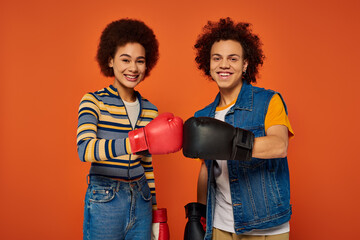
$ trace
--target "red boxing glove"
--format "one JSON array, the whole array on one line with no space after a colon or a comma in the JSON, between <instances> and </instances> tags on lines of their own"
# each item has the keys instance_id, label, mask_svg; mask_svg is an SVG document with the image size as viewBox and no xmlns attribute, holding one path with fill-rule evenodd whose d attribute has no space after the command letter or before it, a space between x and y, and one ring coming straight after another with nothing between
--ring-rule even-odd
<instances>
[{"instance_id":1,"label":"red boxing glove","mask_svg":"<svg viewBox=\"0 0 360 240\"><path fill-rule=\"evenodd\" d=\"M180 150L182 146L183 128L183 121L180 117L176 117L171 113L163 113L154 119L148 124L143 128L133 130L128 133L132 153L139 154L143 154L147 153L154 154L166 154L176 152Z\"/></svg>"},{"instance_id":2,"label":"red boxing glove","mask_svg":"<svg viewBox=\"0 0 360 240\"><path fill-rule=\"evenodd\" d=\"M169 240L170 238L169 228L167 222L167 212L166 208L159 208L161 209L153 210L152 222L152 240Z\"/></svg>"},{"instance_id":3,"label":"red boxing glove","mask_svg":"<svg viewBox=\"0 0 360 240\"><path fill-rule=\"evenodd\" d=\"M200 219L200 222L202 226L204 231L206 232L206 218L202 216Z\"/></svg>"}]
</instances>

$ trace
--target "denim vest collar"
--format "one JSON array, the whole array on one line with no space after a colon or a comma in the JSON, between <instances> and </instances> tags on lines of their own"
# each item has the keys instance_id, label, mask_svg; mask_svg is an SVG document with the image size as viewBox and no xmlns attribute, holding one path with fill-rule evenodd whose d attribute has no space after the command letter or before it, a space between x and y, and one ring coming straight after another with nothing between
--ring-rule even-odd
<instances>
[{"instance_id":1,"label":"denim vest collar","mask_svg":"<svg viewBox=\"0 0 360 240\"><path fill-rule=\"evenodd\" d=\"M253 107L253 86L247 83L248 82L243 82L243 84L241 90L239 94L236 102L234 106L234 109L236 109L252 111Z\"/></svg>"}]
</instances>

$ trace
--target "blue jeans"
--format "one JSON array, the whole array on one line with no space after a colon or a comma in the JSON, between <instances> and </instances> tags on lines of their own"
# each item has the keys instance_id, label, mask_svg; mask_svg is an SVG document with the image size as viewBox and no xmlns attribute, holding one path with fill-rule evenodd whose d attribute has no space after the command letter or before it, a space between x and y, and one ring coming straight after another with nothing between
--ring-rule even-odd
<instances>
[{"instance_id":1,"label":"blue jeans","mask_svg":"<svg viewBox=\"0 0 360 240\"><path fill-rule=\"evenodd\" d=\"M127 182L114 180L110 178L98 176L90 176L90 180L86 194L85 201L83 232L83 240L126 240L130 239L151 240L152 210L151 193L145 175L138 181Z\"/></svg>"}]
</instances>

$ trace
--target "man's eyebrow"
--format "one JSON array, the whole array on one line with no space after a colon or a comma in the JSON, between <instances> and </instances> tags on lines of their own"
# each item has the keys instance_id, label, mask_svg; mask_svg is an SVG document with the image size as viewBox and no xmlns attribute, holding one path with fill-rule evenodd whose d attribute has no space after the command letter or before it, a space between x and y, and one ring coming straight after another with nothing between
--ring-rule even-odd
<instances>
[{"instance_id":1,"label":"man's eyebrow","mask_svg":"<svg viewBox=\"0 0 360 240\"><path fill-rule=\"evenodd\" d=\"M236 56L240 57L240 55L236 54L231 54L227 56L231 57ZM223 56L221 54L215 53L213 54L211 55L213 56Z\"/></svg>"}]
</instances>

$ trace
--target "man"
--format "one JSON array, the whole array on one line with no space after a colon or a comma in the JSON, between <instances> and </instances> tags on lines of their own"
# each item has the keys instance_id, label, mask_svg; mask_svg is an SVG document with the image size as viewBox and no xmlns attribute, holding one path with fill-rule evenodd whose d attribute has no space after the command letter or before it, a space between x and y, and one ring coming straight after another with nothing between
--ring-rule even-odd
<instances>
[{"instance_id":1,"label":"man","mask_svg":"<svg viewBox=\"0 0 360 240\"><path fill-rule=\"evenodd\" d=\"M202 34L198 37L195 47L197 51L196 61L199 69L216 82L219 89L219 93L211 104L201 110L196 112L194 117L187 120L184 126L184 138L183 149L184 155L188 157L205 159L202 163L198 180L198 205L206 204L206 228L205 239L274 239L278 240L289 239L289 222L291 214L289 174L287 158L288 139L294 135L288 119L286 106L280 94L276 92L252 86L251 83L255 83L258 72L258 67L262 65L264 57L259 37L252 32L248 23L234 23L229 17L216 22L208 22ZM187 232L186 237L192 234Z\"/></svg>"}]
</instances>

